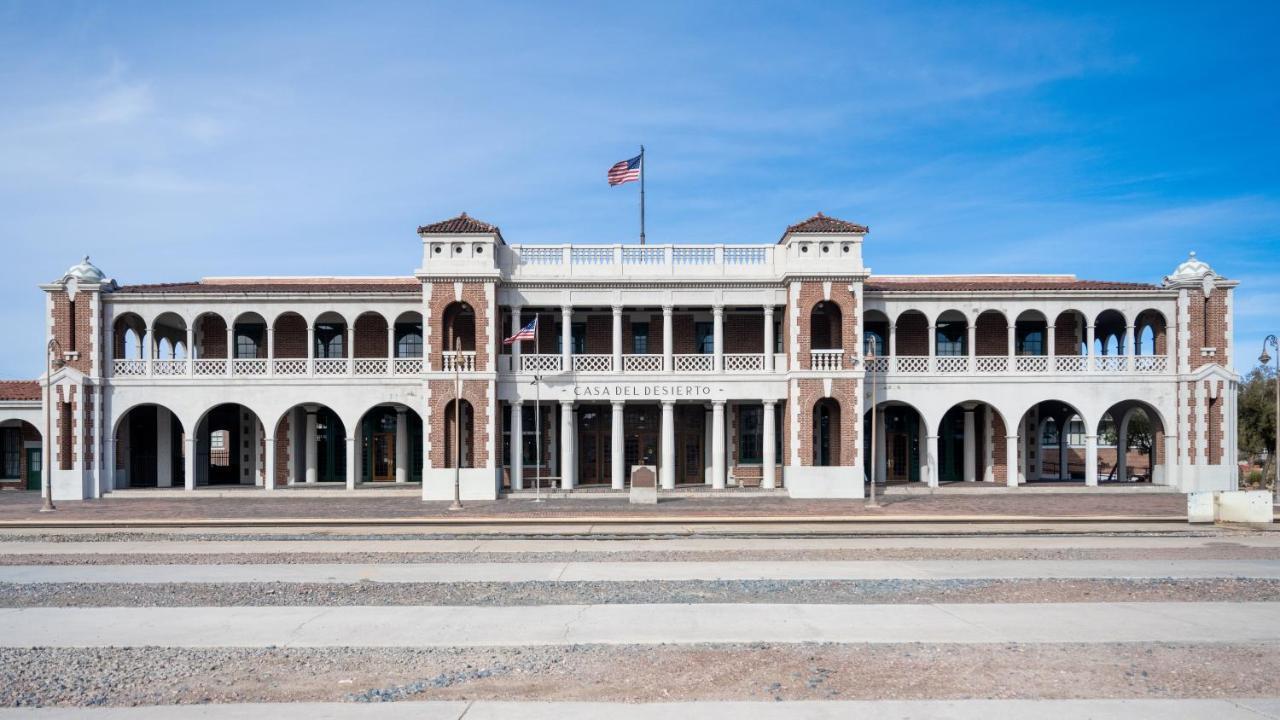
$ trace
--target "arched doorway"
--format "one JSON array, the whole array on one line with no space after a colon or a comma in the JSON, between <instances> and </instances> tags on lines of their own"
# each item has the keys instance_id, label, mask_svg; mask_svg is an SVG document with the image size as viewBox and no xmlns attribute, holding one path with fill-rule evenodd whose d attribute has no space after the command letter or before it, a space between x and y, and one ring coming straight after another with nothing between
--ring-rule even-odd
<instances>
[{"instance_id":1,"label":"arched doorway","mask_svg":"<svg viewBox=\"0 0 1280 720\"><path fill-rule=\"evenodd\" d=\"M1088 427L1081 413L1072 405L1058 400L1046 400L1033 405L1023 416L1020 428L1034 429L1034 434L1020 433L1019 461L1027 480L1041 482L1082 481L1086 479L1086 466Z\"/></svg>"},{"instance_id":2,"label":"arched doorway","mask_svg":"<svg viewBox=\"0 0 1280 720\"><path fill-rule=\"evenodd\" d=\"M385 404L374 407L363 416L360 422L358 447L359 451L357 471L360 482L389 483L421 482L423 461L422 430L422 420L419 414L406 406L398 404Z\"/></svg>"},{"instance_id":3,"label":"arched doorway","mask_svg":"<svg viewBox=\"0 0 1280 720\"><path fill-rule=\"evenodd\" d=\"M984 481L989 482L1003 481L1006 450L1006 423L1000 413L990 404L978 401L958 403L946 412L939 423L937 455L939 483Z\"/></svg>"},{"instance_id":4,"label":"arched doorway","mask_svg":"<svg viewBox=\"0 0 1280 720\"><path fill-rule=\"evenodd\" d=\"M336 412L321 403L300 403L286 411L276 424L275 432L276 464L276 484L346 483L347 477L348 448L346 426Z\"/></svg>"},{"instance_id":5,"label":"arched doorway","mask_svg":"<svg viewBox=\"0 0 1280 720\"><path fill-rule=\"evenodd\" d=\"M1167 484L1166 463L1166 435L1162 419L1154 407L1142 401L1128 400L1114 405L1105 412L1098 425L1098 478L1100 483L1140 483Z\"/></svg>"},{"instance_id":6,"label":"arched doorway","mask_svg":"<svg viewBox=\"0 0 1280 720\"><path fill-rule=\"evenodd\" d=\"M895 401L887 401L877 405L875 416L876 446L873 453L870 430L863 432L863 458L864 472L869 477L874 476L879 484L918 482L923 479L921 471L926 430L921 414L913 406ZM864 427L870 429L872 421L872 413L868 410L864 415ZM874 474L871 465L873 459L875 464Z\"/></svg>"},{"instance_id":7,"label":"arched doorway","mask_svg":"<svg viewBox=\"0 0 1280 720\"><path fill-rule=\"evenodd\" d=\"M465 399L449 400L445 407L445 460L447 468L474 468L474 413L471 404ZM458 407L461 403L461 428L458 424ZM460 442L462 449L460 466L457 448Z\"/></svg>"},{"instance_id":8,"label":"arched doorway","mask_svg":"<svg viewBox=\"0 0 1280 720\"><path fill-rule=\"evenodd\" d=\"M40 491L43 468L43 450L40 431L31 423L18 419L0 420L0 486L13 488Z\"/></svg>"},{"instance_id":9,"label":"arched doorway","mask_svg":"<svg viewBox=\"0 0 1280 720\"><path fill-rule=\"evenodd\" d=\"M164 488L185 486L185 456L186 448L184 428L179 418L166 407L156 404L146 404L132 407L118 421L115 431L115 484L117 488L138 487Z\"/></svg>"},{"instance_id":10,"label":"arched doorway","mask_svg":"<svg viewBox=\"0 0 1280 720\"><path fill-rule=\"evenodd\" d=\"M234 403L224 403L209 409L196 425L195 448L195 482L196 486L217 485L253 485L259 483L265 474L265 439L264 428L257 415L246 406Z\"/></svg>"}]
</instances>

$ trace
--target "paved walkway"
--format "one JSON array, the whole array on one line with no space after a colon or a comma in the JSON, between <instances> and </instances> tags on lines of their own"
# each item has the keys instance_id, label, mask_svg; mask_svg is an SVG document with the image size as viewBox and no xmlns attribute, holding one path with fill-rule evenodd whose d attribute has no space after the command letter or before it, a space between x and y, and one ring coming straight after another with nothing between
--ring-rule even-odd
<instances>
[{"instance_id":1,"label":"paved walkway","mask_svg":"<svg viewBox=\"0 0 1280 720\"><path fill-rule=\"evenodd\" d=\"M1188 603L1084 603L901 605L833 605L743 604L549 605L536 607L421 606L363 607L26 608L0 610L0 647L272 647L412 647L704 643L1112 643L1116 642L1239 643L1280 642L1280 603Z\"/></svg>"},{"instance_id":2,"label":"paved walkway","mask_svg":"<svg viewBox=\"0 0 1280 720\"><path fill-rule=\"evenodd\" d=\"M0 583L247 583L251 582L350 583L366 581L389 583L672 581L817 580L906 580L1175 578L1180 579L1228 578L1280 579L1280 560L1041 560L921 561L797 561L779 562L745 561L473 563L399 564L98 565L0 566Z\"/></svg>"},{"instance_id":3,"label":"paved walkway","mask_svg":"<svg viewBox=\"0 0 1280 720\"><path fill-rule=\"evenodd\" d=\"M1280 720L1280 700L1268 699L1090 700L976 700L791 702L785 703L737 702L656 703L652 704L544 702L445 702L246 704L108 708L86 708L0 709L0 720L65 720L84 718L97 720L257 720L266 717L282 720L461 720L493 720L501 718L520 718L524 720L635 720L685 718L704 720L921 720L1024 720L1031 717L1065 720Z\"/></svg>"}]
</instances>

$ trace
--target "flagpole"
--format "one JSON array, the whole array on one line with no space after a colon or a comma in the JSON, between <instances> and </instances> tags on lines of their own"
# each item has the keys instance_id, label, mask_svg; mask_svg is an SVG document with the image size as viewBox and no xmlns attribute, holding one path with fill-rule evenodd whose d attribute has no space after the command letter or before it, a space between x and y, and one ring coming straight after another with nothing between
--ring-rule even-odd
<instances>
[{"instance_id":1,"label":"flagpole","mask_svg":"<svg viewBox=\"0 0 1280 720\"><path fill-rule=\"evenodd\" d=\"M640 145L640 244L644 246L645 242L645 167L644 146Z\"/></svg>"},{"instance_id":2,"label":"flagpole","mask_svg":"<svg viewBox=\"0 0 1280 720\"><path fill-rule=\"evenodd\" d=\"M535 502L542 502L541 493L541 468L543 461L543 453L541 444L540 425L541 412L540 401L540 376L536 369L534 374L535 394L535 439L536 453L535 476ZM535 355L539 350L538 335L540 324L538 313L535 311L534 329Z\"/></svg>"}]
</instances>

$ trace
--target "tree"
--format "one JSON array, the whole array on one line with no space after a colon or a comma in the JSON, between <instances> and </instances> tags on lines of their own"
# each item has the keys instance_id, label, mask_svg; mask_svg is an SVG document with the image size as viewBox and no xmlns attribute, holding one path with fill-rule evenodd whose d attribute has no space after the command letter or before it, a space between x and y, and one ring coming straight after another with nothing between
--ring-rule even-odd
<instances>
[{"instance_id":1,"label":"tree","mask_svg":"<svg viewBox=\"0 0 1280 720\"><path fill-rule=\"evenodd\" d=\"M1275 383L1274 370L1261 366L1254 368L1247 376L1240 387L1238 402L1238 444L1241 452L1251 459L1265 451L1271 459L1275 456Z\"/></svg>"}]
</instances>

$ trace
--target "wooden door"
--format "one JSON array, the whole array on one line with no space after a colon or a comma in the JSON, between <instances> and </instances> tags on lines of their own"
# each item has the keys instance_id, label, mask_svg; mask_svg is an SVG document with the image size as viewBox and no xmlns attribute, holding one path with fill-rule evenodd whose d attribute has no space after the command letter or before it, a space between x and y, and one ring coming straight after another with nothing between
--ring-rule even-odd
<instances>
[{"instance_id":1,"label":"wooden door","mask_svg":"<svg viewBox=\"0 0 1280 720\"><path fill-rule=\"evenodd\" d=\"M684 484L700 484L705 482L704 468L703 436L701 432L684 432L677 435L677 473L676 482Z\"/></svg>"},{"instance_id":2,"label":"wooden door","mask_svg":"<svg viewBox=\"0 0 1280 720\"><path fill-rule=\"evenodd\" d=\"M41 474L43 469L43 460L41 448L27 448L26 451L27 468L26 473L26 488L29 490L42 490Z\"/></svg>"},{"instance_id":3,"label":"wooden door","mask_svg":"<svg viewBox=\"0 0 1280 720\"><path fill-rule=\"evenodd\" d=\"M372 433L371 442L371 479L376 482L389 482L395 480L395 459L396 455L395 438L395 433L386 432Z\"/></svg>"}]
</instances>

